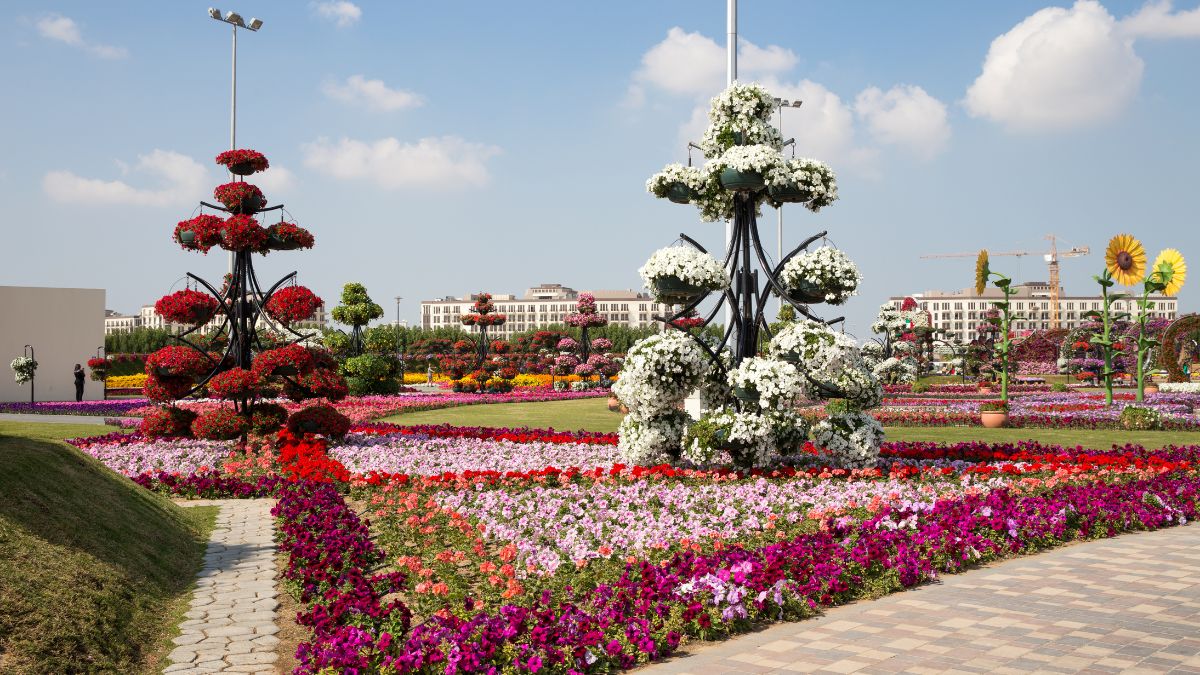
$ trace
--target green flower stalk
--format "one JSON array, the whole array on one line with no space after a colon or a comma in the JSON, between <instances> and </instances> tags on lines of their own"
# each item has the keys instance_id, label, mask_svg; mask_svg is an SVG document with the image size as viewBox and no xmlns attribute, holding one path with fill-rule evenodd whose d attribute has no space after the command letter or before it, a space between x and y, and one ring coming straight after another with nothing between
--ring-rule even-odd
<instances>
[{"instance_id":1,"label":"green flower stalk","mask_svg":"<svg viewBox=\"0 0 1200 675\"><path fill-rule=\"evenodd\" d=\"M1103 303L1102 310L1090 310L1083 316L1095 318L1103 323L1103 334L1091 336L1089 342L1100 349L1106 368L1102 375L1104 383L1106 405L1111 407L1113 403L1113 388L1114 370L1113 363L1115 339L1113 333L1114 322L1129 319L1128 313L1112 311L1114 303L1127 297L1127 293L1110 293L1109 290L1116 282L1107 267L1102 273L1094 278L1101 287ZM1142 365L1140 361L1141 355L1139 345L1138 366L1140 384Z\"/></svg>"},{"instance_id":2,"label":"green flower stalk","mask_svg":"<svg viewBox=\"0 0 1200 675\"><path fill-rule=\"evenodd\" d=\"M1004 294L1004 300L990 303L999 310L999 316L987 320L1000 329L1000 342L995 349L1001 363L1001 402L1006 408L1009 400L1008 393L1011 368L1012 343L1010 330L1012 322L1023 318L1013 312L1011 298L1016 292L1009 277L991 270L987 250L982 250L977 258L976 271L976 289L981 295L989 280L995 279L992 283Z\"/></svg>"}]
</instances>

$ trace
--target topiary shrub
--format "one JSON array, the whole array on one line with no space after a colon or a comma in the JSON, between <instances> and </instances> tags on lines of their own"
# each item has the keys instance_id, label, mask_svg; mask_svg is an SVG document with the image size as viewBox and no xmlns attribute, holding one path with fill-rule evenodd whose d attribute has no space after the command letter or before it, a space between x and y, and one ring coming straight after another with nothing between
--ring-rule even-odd
<instances>
[{"instance_id":1,"label":"topiary shrub","mask_svg":"<svg viewBox=\"0 0 1200 675\"><path fill-rule=\"evenodd\" d=\"M191 425L197 415L194 411L171 406L158 408L144 416L139 426L139 430L142 435L151 438L186 437L191 435Z\"/></svg>"},{"instance_id":2,"label":"topiary shrub","mask_svg":"<svg viewBox=\"0 0 1200 675\"><path fill-rule=\"evenodd\" d=\"M231 440L244 434L250 429L247 420L232 408L223 406L213 408L200 413L191 424L192 433L196 438L211 440Z\"/></svg>"},{"instance_id":3,"label":"topiary shrub","mask_svg":"<svg viewBox=\"0 0 1200 675\"><path fill-rule=\"evenodd\" d=\"M261 435L269 435L278 431L284 426L288 416L287 410L282 405L271 403L261 403L254 406L251 422L251 428L254 433Z\"/></svg>"},{"instance_id":4,"label":"topiary shrub","mask_svg":"<svg viewBox=\"0 0 1200 675\"><path fill-rule=\"evenodd\" d=\"M307 433L318 434L333 438L342 438L350 430L351 420L330 406L319 404L305 408L294 413L288 418L287 423L288 430L295 434L300 435Z\"/></svg>"},{"instance_id":5,"label":"topiary shrub","mask_svg":"<svg viewBox=\"0 0 1200 675\"><path fill-rule=\"evenodd\" d=\"M1051 391L1057 393L1064 393L1069 391L1069 389L1065 383L1056 383L1051 386Z\"/></svg>"}]
</instances>

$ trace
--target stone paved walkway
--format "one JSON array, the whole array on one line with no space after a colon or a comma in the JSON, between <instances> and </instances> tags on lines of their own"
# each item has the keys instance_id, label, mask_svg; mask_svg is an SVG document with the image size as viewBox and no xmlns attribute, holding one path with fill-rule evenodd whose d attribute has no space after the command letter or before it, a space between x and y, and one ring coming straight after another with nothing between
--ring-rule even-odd
<instances>
[{"instance_id":1,"label":"stone paved walkway","mask_svg":"<svg viewBox=\"0 0 1200 675\"><path fill-rule=\"evenodd\" d=\"M179 502L188 506L219 505L220 509L186 620L180 626L182 633L173 640L177 646L169 655L169 663L163 672L178 675L225 672L274 674L278 628L275 622L278 608L271 510L273 499L242 500L234 499Z\"/></svg>"},{"instance_id":2,"label":"stone paved walkway","mask_svg":"<svg viewBox=\"0 0 1200 675\"><path fill-rule=\"evenodd\" d=\"M761 632L710 645L693 645L689 654L642 669L641 673L699 674L820 672L825 673L1073 673L1077 672L1200 673L1200 524L1070 546L943 578L941 582L883 598L835 608L817 619L773 626Z\"/></svg>"}]
</instances>

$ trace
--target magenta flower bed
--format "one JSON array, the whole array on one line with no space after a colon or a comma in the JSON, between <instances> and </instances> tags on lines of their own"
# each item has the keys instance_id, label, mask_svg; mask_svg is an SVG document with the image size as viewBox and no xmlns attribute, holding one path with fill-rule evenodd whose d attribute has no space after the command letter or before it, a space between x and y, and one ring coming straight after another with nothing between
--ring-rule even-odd
<instances>
[{"instance_id":1,"label":"magenta flower bed","mask_svg":"<svg viewBox=\"0 0 1200 675\"><path fill-rule=\"evenodd\" d=\"M9 413L52 415L118 416L129 415L133 411L148 405L147 399L135 399L71 402L39 402L35 403L21 402L0 403L0 412Z\"/></svg>"}]
</instances>

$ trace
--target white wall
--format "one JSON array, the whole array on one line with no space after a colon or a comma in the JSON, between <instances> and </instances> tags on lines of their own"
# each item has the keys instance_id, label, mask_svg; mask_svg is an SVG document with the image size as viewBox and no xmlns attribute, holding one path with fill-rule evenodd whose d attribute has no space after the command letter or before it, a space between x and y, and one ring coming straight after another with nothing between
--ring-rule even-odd
<instances>
[{"instance_id":1,"label":"white wall","mask_svg":"<svg viewBox=\"0 0 1200 675\"><path fill-rule=\"evenodd\" d=\"M82 289L0 286L0 401L29 401L30 384L18 385L9 365L14 358L22 355L24 344L32 345L39 365L34 383L36 401L74 401L73 365L80 362L87 372L86 362L104 343L105 289ZM85 383L84 400L100 400L103 396L102 383L92 381L89 376Z\"/></svg>"}]
</instances>

